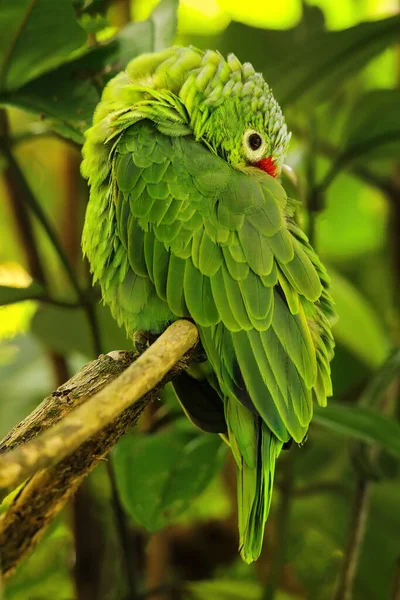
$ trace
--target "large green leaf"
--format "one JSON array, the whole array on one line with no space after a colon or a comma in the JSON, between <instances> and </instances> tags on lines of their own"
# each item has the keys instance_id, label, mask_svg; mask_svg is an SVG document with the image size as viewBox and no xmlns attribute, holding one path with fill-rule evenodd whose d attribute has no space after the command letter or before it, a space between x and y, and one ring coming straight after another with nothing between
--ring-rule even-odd
<instances>
[{"instance_id":1,"label":"large green leaf","mask_svg":"<svg viewBox=\"0 0 400 600\"><path fill-rule=\"evenodd\" d=\"M151 46L151 51L158 51L171 45L174 41L177 29L177 16L178 0L161 0L146 23L148 23L151 30L149 35Z\"/></svg>"},{"instance_id":2,"label":"large green leaf","mask_svg":"<svg viewBox=\"0 0 400 600\"><path fill-rule=\"evenodd\" d=\"M391 348L391 342L380 317L364 296L346 279L330 268L331 282L331 291L336 304L336 308L339 318L334 327L334 338L341 343L367 365L373 368L378 367L386 358Z\"/></svg>"},{"instance_id":3,"label":"large green leaf","mask_svg":"<svg viewBox=\"0 0 400 600\"><path fill-rule=\"evenodd\" d=\"M155 51L171 44L176 34L176 22L177 0L161 0L147 21L131 23L124 28L109 42L90 49L86 53L17 89L11 93L0 95L0 101L37 113L48 120L49 127L55 130L61 135L82 144L84 131L90 126L94 109L99 101L102 88L111 77L123 69L131 59L143 53Z\"/></svg>"},{"instance_id":4,"label":"large green leaf","mask_svg":"<svg viewBox=\"0 0 400 600\"><path fill-rule=\"evenodd\" d=\"M171 45L174 41L177 29L177 16L178 0L161 0L147 20L130 23L125 27L109 42L92 50L87 62L91 69L98 70L111 67L112 75L125 68L128 62L140 54L158 51Z\"/></svg>"},{"instance_id":5,"label":"large green leaf","mask_svg":"<svg viewBox=\"0 0 400 600\"><path fill-rule=\"evenodd\" d=\"M365 255L371 256L385 246L386 241L388 213L386 198L375 189L352 176L350 172L342 172L341 176L334 180L325 196L325 205L323 213L317 220L317 248L325 260L342 263L348 268L359 261L365 261ZM323 167L325 171L320 171L322 177L329 165L324 161ZM374 271L380 271L376 266Z\"/></svg>"},{"instance_id":6,"label":"large green leaf","mask_svg":"<svg viewBox=\"0 0 400 600\"><path fill-rule=\"evenodd\" d=\"M400 424L396 421L364 407L356 406L349 406L331 401L326 408L314 407L314 421L332 430L369 443L378 444L389 453L400 459Z\"/></svg>"},{"instance_id":7,"label":"large green leaf","mask_svg":"<svg viewBox=\"0 0 400 600\"><path fill-rule=\"evenodd\" d=\"M400 377L400 348L396 348L392 353L379 370L371 380L363 392L359 400L360 405L367 407L377 407L385 394L390 384Z\"/></svg>"},{"instance_id":8,"label":"large green leaf","mask_svg":"<svg viewBox=\"0 0 400 600\"><path fill-rule=\"evenodd\" d=\"M343 154L346 158L346 162L376 158L376 159L395 158L400 157L400 90L381 89L368 92L360 98L351 111L345 129L345 137L343 147Z\"/></svg>"},{"instance_id":9,"label":"large green leaf","mask_svg":"<svg viewBox=\"0 0 400 600\"><path fill-rule=\"evenodd\" d=\"M62 65L54 71L49 72L20 88L0 97L1 102L40 114L42 119L47 123L49 128L54 130L64 137L69 138L79 144L83 144L83 133L90 126L95 108L100 99L100 94L93 82L89 73L85 69L85 63L79 59Z\"/></svg>"},{"instance_id":10,"label":"large green leaf","mask_svg":"<svg viewBox=\"0 0 400 600\"><path fill-rule=\"evenodd\" d=\"M243 60L250 60L257 69L263 71L281 104L288 105L301 99L314 101L329 99L343 81L363 68L369 61L391 45L400 40L400 16L394 16L386 19L362 23L342 31L312 31L308 33L301 24L293 29L284 31L260 29L234 22L230 25L218 42L219 47L224 53L233 51Z\"/></svg>"},{"instance_id":11,"label":"large green leaf","mask_svg":"<svg viewBox=\"0 0 400 600\"><path fill-rule=\"evenodd\" d=\"M153 532L174 521L207 486L221 467L225 456L224 444L218 436L210 434L203 434L193 438L186 433L175 429L156 435L143 435L137 434L124 437L119 443L114 451L117 482L124 506L133 519Z\"/></svg>"},{"instance_id":12,"label":"large green leaf","mask_svg":"<svg viewBox=\"0 0 400 600\"><path fill-rule=\"evenodd\" d=\"M0 90L15 90L24 84L65 61L68 56L84 44L86 40L86 34L77 23L71 0L18 0L14 1L0 0Z\"/></svg>"}]
</instances>

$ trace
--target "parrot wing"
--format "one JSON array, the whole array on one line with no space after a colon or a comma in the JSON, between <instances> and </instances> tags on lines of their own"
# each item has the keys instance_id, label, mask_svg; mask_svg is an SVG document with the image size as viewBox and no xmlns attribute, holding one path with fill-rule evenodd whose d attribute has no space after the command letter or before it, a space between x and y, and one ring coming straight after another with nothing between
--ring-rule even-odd
<instances>
[{"instance_id":1,"label":"parrot wing","mask_svg":"<svg viewBox=\"0 0 400 600\"><path fill-rule=\"evenodd\" d=\"M261 417L278 439L285 441L291 436L298 442L303 439L312 416L312 390L322 405L330 391L329 363L332 347L329 323L330 298L325 289L326 273L309 245L306 237L285 214L290 213L285 192L275 179L255 169L247 172L234 169L190 135L166 136L149 121L142 121L128 128L116 145L113 168L116 185L116 224L120 239L127 252L131 273L119 284L115 302L134 315L154 305L154 315L161 315L164 321L178 317L191 317L199 328L202 341L224 394L235 397ZM156 322L148 322L142 328L157 329Z\"/></svg>"}]
</instances>

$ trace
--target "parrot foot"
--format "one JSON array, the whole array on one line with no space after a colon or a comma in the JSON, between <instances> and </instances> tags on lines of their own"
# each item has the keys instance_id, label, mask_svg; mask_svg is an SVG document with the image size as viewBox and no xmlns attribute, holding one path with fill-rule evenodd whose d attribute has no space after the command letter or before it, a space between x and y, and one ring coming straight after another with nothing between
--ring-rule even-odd
<instances>
[{"instance_id":1,"label":"parrot foot","mask_svg":"<svg viewBox=\"0 0 400 600\"><path fill-rule=\"evenodd\" d=\"M133 343L135 350L141 354L150 346L154 343L159 336L155 334L151 334L150 332L142 331L136 331L133 336Z\"/></svg>"}]
</instances>

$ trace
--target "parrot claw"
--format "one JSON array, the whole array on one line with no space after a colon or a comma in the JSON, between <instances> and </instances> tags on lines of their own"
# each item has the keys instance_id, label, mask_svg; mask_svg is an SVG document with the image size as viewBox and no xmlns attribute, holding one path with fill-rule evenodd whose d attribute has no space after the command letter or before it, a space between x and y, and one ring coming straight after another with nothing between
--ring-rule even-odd
<instances>
[{"instance_id":1,"label":"parrot claw","mask_svg":"<svg viewBox=\"0 0 400 600\"><path fill-rule=\"evenodd\" d=\"M133 336L133 343L135 350L141 354L151 345L154 343L159 336L148 332L142 331L136 331Z\"/></svg>"}]
</instances>

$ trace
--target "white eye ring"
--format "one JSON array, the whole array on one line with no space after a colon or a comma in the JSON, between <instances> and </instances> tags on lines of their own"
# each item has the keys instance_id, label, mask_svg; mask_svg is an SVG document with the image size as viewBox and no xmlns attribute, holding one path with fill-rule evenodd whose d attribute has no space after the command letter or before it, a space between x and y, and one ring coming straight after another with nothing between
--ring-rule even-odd
<instances>
[{"instance_id":1,"label":"white eye ring","mask_svg":"<svg viewBox=\"0 0 400 600\"><path fill-rule=\"evenodd\" d=\"M257 131L252 129L248 129L244 134L243 139L243 146L246 156L250 162L256 162L264 156L266 149L267 144L263 136Z\"/></svg>"}]
</instances>

